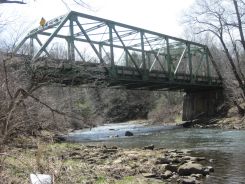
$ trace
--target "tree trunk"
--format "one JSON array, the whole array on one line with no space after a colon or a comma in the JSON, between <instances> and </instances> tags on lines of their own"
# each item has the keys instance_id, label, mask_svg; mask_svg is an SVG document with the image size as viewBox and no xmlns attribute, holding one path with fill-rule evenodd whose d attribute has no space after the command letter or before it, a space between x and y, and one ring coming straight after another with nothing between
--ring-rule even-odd
<instances>
[{"instance_id":1,"label":"tree trunk","mask_svg":"<svg viewBox=\"0 0 245 184\"><path fill-rule=\"evenodd\" d=\"M233 73L235 76L235 77L239 84L239 86L242 90L243 91L243 95L245 95L245 87L241 78L242 77L240 77L234 62L228 50L228 49L225 44L222 38L221 37L219 38L221 42L226 54L229 61L230 62Z\"/></svg>"},{"instance_id":2,"label":"tree trunk","mask_svg":"<svg viewBox=\"0 0 245 184\"><path fill-rule=\"evenodd\" d=\"M235 101L233 101L233 102L237 108L238 110L239 115L243 117L245 114L245 110Z\"/></svg>"},{"instance_id":3,"label":"tree trunk","mask_svg":"<svg viewBox=\"0 0 245 184\"><path fill-rule=\"evenodd\" d=\"M240 32L241 43L243 47L243 48L245 52L245 41L243 31L242 23L239 10L238 7L237 0L233 0L233 2L235 9L237 17L238 24L239 34Z\"/></svg>"}]
</instances>

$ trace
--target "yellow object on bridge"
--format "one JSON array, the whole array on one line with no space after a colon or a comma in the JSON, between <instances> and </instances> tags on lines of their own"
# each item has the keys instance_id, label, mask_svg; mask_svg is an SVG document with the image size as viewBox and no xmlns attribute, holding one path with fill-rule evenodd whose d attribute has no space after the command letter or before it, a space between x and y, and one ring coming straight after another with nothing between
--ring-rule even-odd
<instances>
[{"instance_id":1,"label":"yellow object on bridge","mask_svg":"<svg viewBox=\"0 0 245 184\"><path fill-rule=\"evenodd\" d=\"M46 22L46 20L42 17L40 21L40 26L44 27L44 26Z\"/></svg>"}]
</instances>

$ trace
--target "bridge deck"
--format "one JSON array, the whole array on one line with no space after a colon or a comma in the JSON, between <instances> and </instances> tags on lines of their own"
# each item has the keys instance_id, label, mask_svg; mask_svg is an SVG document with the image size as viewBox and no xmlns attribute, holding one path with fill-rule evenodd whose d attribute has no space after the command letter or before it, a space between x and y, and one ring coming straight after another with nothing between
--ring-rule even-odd
<instances>
[{"instance_id":1,"label":"bridge deck","mask_svg":"<svg viewBox=\"0 0 245 184\"><path fill-rule=\"evenodd\" d=\"M59 62L52 63L51 61L41 64L38 61L37 64L33 65L35 69L35 74L33 80L40 82L50 81L56 83L68 85L73 85L94 84L101 85L109 87L130 89L153 90L184 90L188 91L217 89L222 88L222 81L218 77L214 77L207 81L206 76L195 76L194 80L190 82L191 79L189 75L183 73L179 73L170 79L168 73L164 73L156 70L148 71L147 78L142 79L142 76L138 73L136 69L131 67L116 66L116 75L112 76L110 70L110 66L102 65L98 63L80 63L82 62L75 63L71 63L63 60L61 63Z\"/></svg>"}]
</instances>

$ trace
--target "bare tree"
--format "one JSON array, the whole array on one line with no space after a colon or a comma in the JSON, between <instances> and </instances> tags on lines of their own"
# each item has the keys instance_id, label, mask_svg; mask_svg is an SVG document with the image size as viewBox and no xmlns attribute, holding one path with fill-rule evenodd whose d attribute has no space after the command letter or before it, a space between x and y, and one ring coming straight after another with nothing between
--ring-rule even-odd
<instances>
[{"instance_id":1,"label":"bare tree","mask_svg":"<svg viewBox=\"0 0 245 184\"><path fill-rule=\"evenodd\" d=\"M24 0L0 0L0 4L26 4L28 3ZM64 3L66 3L68 1L72 1L76 3L78 5L82 6L82 7L90 9L90 7L88 3L87 3L83 0L60 0ZM32 1L36 1L38 0L34 0Z\"/></svg>"},{"instance_id":2,"label":"bare tree","mask_svg":"<svg viewBox=\"0 0 245 184\"><path fill-rule=\"evenodd\" d=\"M243 93L243 96L245 96L245 87L244 83L245 81L244 72L241 67L241 60L242 62L241 54L245 52L245 43L243 30L244 20L244 15L245 4L243 0L235 0L231 1L227 0L196 0L195 3L185 15L184 18L184 22L193 29L195 34L201 34L211 33L217 40L218 48L220 45L230 65L231 70L237 82ZM234 101L235 105L239 104L235 101Z\"/></svg>"},{"instance_id":3,"label":"bare tree","mask_svg":"<svg viewBox=\"0 0 245 184\"><path fill-rule=\"evenodd\" d=\"M66 109L60 109L54 104L55 99L49 101L41 93L46 90L44 88L50 84L50 80L41 80L46 77L46 73L40 73L37 68L30 66L30 57L16 57L11 54L11 49L13 46L6 45L5 52L6 53L0 52L0 148L8 141L11 136L16 136L20 133L29 135L43 127L42 123L49 124L46 126L60 127L71 119L75 120L80 123L87 126L84 118L78 113L74 114ZM14 38L12 44L14 45L18 38ZM59 126L55 126L58 119L59 123ZM57 50L55 51L62 55L61 51ZM35 80L37 77L41 81ZM67 105L67 100L63 102ZM16 36L21 37L18 33ZM60 99L58 101L62 103ZM45 116L45 118L39 118ZM67 127L73 127L68 125Z\"/></svg>"}]
</instances>

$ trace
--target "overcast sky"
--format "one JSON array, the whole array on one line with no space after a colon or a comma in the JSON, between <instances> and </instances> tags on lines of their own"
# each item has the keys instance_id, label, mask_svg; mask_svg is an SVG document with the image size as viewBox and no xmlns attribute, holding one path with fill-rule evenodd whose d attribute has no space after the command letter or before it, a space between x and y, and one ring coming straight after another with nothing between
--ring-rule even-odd
<instances>
[{"instance_id":1,"label":"overcast sky","mask_svg":"<svg viewBox=\"0 0 245 184\"><path fill-rule=\"evenodd\" d=\"M185 10L192 4L194 0L84 0L92 7L92 11L78 6L70 0L63 0L63 1L68 2L67 4L70 8L72 10L78 11L116 21L135 26L155 31L174 36L180 37L183 30L179 22L181 19L181 13ZM28 4L24 5L12 4L0 4L0 11L5 18L10 18L14 21L16 21L20 24L22 28L28 26L30 30L30 28L38 27L41 16L48 20L63 14L66 14L70 10L62 2L61 0L28 0ZM14 24L13 29L18 29L19 25Z\"/></svg>"}]
</instances>

